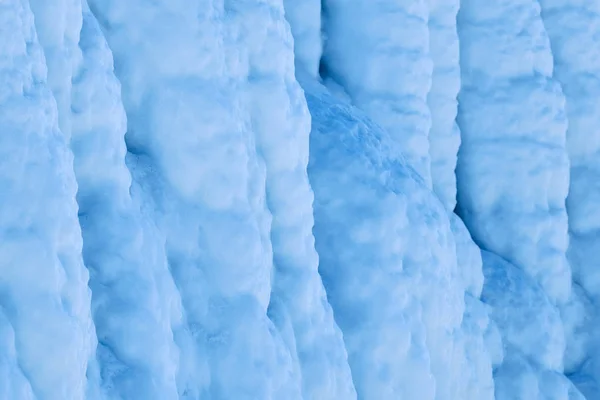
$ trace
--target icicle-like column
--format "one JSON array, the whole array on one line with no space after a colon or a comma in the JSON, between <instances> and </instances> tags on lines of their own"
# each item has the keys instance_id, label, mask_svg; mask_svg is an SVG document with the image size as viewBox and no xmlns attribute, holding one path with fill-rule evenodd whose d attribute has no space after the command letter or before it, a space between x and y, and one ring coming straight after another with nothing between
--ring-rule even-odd
<instances>
[{"instance_id":1,"label":"icicle-like column","mask_svg":"<svg viewBox=\"0 0 600 400\"><path fill-rule=\"evenodd\" d=\"M459 48L458 36L456 29L456 17L459 6L459 0L428 0L429 12L429 49L433 64L432 84L427 100L431 115L431 129L429 133L432 184L434 191L448 210L453 211L456 204L456 177L455 172L458 150L460 142L460 132L455 121L457 110L457 97L460 87Z\"/></svg>"},{"instance_id":2,"label":"icicle-like column","mask_svg":"<svg viewBox=\"0 0 600 400\"><path fill-rule=\"evenodd\" d=\"M573 272L573 280L586 291L580 295L582 301L587 294L596 304L600 299L600 261L598 254L600 247L600 111L597 104L600 94L600 51L597 46L600 33L600 0L540 0L545 27L550 38L555 61L555 77L561 84L567 100L566 108L569 121L567 136L567 147L570 159L570 186L567 201L570 237L568 256ZM600 354L597 343L590 342L587 357L580 359L580 363L586 359L585 371L579 376L580 386L588 398L598 398L600 394ZM598 313L594 310L592 315L587 315L588 325L579 327L577 336L570 338L577 343L587 336L594 337L593 331L598 324ZM578 368L582 365L570 365L571 368Z\"/></svg>"},{"instance_id":3,"label":"icicle-like column","mask_svg":"<svg viewBox=\"0 0 600 400\"><path fill-rule=\"evenodd\" d=\"M248 84L246 88L245 98L251 117L258 153L265 162L267 203L273 217L270 236L273 244L274 270L272 294L269 313L283 333L289 324L292 330L285 337L286 343L297 353L304 399L352 399L356 398L341 332L335 323L318 271L318 257L314 246L313 227L313 195L307 176L309 149L310 118L303 92L294 77L292 39L289 26L284 18L282 0L270 0L260 8L251 2L242 2L230 9L232 17L229 23L243 50L247 51ZM299 46L304 46L302 38Z\"/></svg>"},{"instance_id":4,"label":"icicle-like column","mask_svg":"<svg viewBox=\"0 0 600 400\"><path fill-rule=\"evenodd\" d=\"M406 1L386 0L374 2L370 0L323 0L325 13L323 29L325 37L323 60L323 73L344 88L356 106L364 111L377 123L389 132L393 141L393 154L397 156L404 155L409 163L421 176L430 187L431 181L428 133L432 122L426 99L431 85L432 63L428 53L429 44L427 4L425 0L412 0Z\"/></svg>"},{"instance_id":5,"label":"icicle-like column","mask_svg":"<svg viewBox=\"0 0 600 400\"><path fill-rule=\"evenodd\" d=\"M368 119L357 109L340 103L314 82L304 82L313 121L309 170L309 175L315 195L315 238L321 262L319 267L336 319L343 332L358 398L460 399L471 376L452 368L462 352L455 352L455 334L459 331L464 309L464 286L457 270L455 246L446 210L423 184L417 174L404 164L396 162L389 135ZM438 384L449 392L437 391Z\"/></svg>"},{"instance_id":6,"label":"icicle-like column","mask_svg":"<svg viewBox=\"0 0 600 400\"><path fill-rule=\"evenodd\" d=\"M566 345L563 322L558 309L550 300L538 283L520 269L492 253L483 250L483 259L485 282L482 298L492 309L491 316L498 326L503 342L504 354L503 361L494 369L495 391L495 400L532 399L584 400L582 394L563 373L563 361Z\"/></svg>"},{"instance_id":7,"label":"icicle-like column","mask_svg":"<svg viewBox=\"0 0 600 400\"><path fill-rule=\"evenodd\" d=\"M0 5L0 78L3 88L0 95L0 186L0 290L2 352L7 358L2 357L2 373L12 370L9 386L0 386L0 393L8 390L7 398L27 398L31 395L41 399L81 399L86 397L86 371L94 350L96 340L90 312L90 292L87 286L88 275L81 258L82 242L77 216L76 187L71 154L64 136L58 127L56 105L46 81L46 67L42 50L37 40L33 16L26 1L7 0ZM15 358L20 372L15 370Z\"/></svg>"},{"instance_id":8,"label":"icicle-like column","mask_svg":"<svg viewBox=\"0 0 600 400\"><path fill-rule=\"evenodd\" d=\"M83 54L73 79L71 127L75 172L78 182L78 200L80 220L84 240L83 253L86 264L91 272L92 307L99 343L97 354L105 395L110 398L177 399L175 375L177 364L177 350L174 345L171 327L171 301L177 302L178 295L167 268L162 243L145 214L143 218L138 200L130 196L131 176L125 164L126 151L124 137L127 123L121 100L120 86L113 73L112 55L93 15L85 7L79 45Z\"/></svg>"},{"instance_id":9,"label":"icicle-like column","mask_svg":"<svg viewBox=\"0 0 600 400\"><path fill-rule=\"evenodd\" d=\"M93 1L95 13L103 23L118 66L116 71L122 85L129 126L127 141L135 176L152 196L159 214L159 225L164 229L170 267L180 291L191 338L175 336L182 350L178 386L181 396L221 398L274 398L297 399L305 392L307 397L352 394L351 382L344 380L345 356L316 272L316 255L312 244L310 194L306 176L308 116L293 75L291 38L281 2L264 3L240 2L224 6L217 1L192 7L186 2L171 2L150 7L142 0L133 2ZM323 354L335 364L326 364ZM267 310L279 329L267 317Z\"/></svg>"},{"instance_id":10,"label":"icicle-like column","mask_svg":"<svg viewBox=\"0 0 600 400\"><path fill-rule=\"evenodd\" d=\"M462 82L458 120L462 140L457 167L459 212L477 243L485 249L493 251L521 268L540 283L553 302L563 302L568 298L571 286L570 270L565 255L568 242L565 203L569 179L569 165L565 147L566 119L563 96L559 84L551 78L553 65L549 42L542 23L539 5L533 0L504 1L492 0L483 7L477 0L463 0L457 21L460 39Z\"/></svg>"}]
</instances>

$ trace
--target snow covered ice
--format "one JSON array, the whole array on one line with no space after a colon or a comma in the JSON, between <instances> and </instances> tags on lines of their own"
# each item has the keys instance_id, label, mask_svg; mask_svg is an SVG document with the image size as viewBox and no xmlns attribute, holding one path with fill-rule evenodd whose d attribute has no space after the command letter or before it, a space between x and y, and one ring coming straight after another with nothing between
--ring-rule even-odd
<instances>
[{"instance_id":1,"label":"snow covered ice","mask_svg":"<svg viewBox=\"0 0 600 400\"><path fill-rule=\"evenodd\" d=\"M345 400L594 400L600 398L600 280L597 257L600 240L600 112L595 110L600 96L599 0L200 0L2 0L0 8L0 400L68 400L192 400Z\"/></svg>"}]
</instances>

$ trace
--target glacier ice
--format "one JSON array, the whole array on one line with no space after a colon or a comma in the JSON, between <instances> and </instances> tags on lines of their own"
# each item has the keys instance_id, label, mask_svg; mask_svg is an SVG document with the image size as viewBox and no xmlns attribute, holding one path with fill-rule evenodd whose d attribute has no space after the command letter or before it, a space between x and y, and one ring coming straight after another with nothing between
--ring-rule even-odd
<instances>
[{"instance_id":1,"label":"glacier ice","mask_svg":"<svg viewBox=\"0 0 600 400\"><path fill-rule=\"evenodd\" d=\"M403 1L385 0L374 2L367 0L323 0L323 28L325 39L322 64L325 76L331 78L345 89L354 104L390 133L393 140L394 154L402 154L429 186L431 181L428 134L431 124L431 117L427 102L427 95L431 86L432 62L429 55L428 10L425 0L413 0Z\"/></svg>"},{"instance_id":2,"label":"glacier ice","mask_svg":"<svg viewBox=\"0 0 600 400\"><path fill-rule=\"evenodd\" d=\"M491 365L485 360L472 366L466 362L459 371L450 367L466 359L460 336L472 334L466 341L483 336L480 330L460 330L464 308L464 287L458 273L456 250L449 219L443 206L426 187L418 174L394 157L392 139L357 110L338 101L315 83L304 84L313 121L309 173L315 196L315 233L317 249L321 258L320 270L338 323L343 331L354 381L359 398L395 398L444 399L465 398L467 391L476 392L481 385L481 398L491 398Z\"/></svg>"},{"instance_id":3,"label":"glacier ice","mask_svg":"<svg viewBox=\"0 0 600 400\"><path fill-rule=\"evenodd\" d=\"M0 3L0 270L0 399L380 399L457 400L515 399L590 400L600 396L600 370L597 256L598 232L598 141L595 105L600 64L597 46L599 1L535 0L373 0L199 0L6 0Z\"/></svg>"},{"instance_id":4,"label":"glacier ice","mask_svg":"<svg viewBox=\"0 0 600 400\"><path fill-rule=\"evenodd\" d=\"M427 102L431 115L431 127L429 131L429 153L431 161L431 173L433 190L448 209L453 211L456 205L456 178L455 171L460 140L460 133L455 120L457 111L457 97L460 87L459 46L456 24L456 17L460 2L456 0L428 0L429 17L428 21L429 35L429 53L433 63L431 86L427 96Z\"/></svg>"},{"instance_id":5,"label":"glacier ice","mask_svg":"<svg viewBox=\"0 0 600 400\"><path fill-rule=\"evenodd\" d=\"M567 122L564 97L559 84L552 78L553 62L550 44L541 19L539 4L534 0L492 1L484 8L476 1L464 0L458 15L458 29L460 40L461 74L458 121L461 131L461 143L457 168L458 190L458 210L477 243L485 249L498 254L525 270L540 283L554 302L567 301L571 286L571 271L565 255L568 243L567 215L565 205L569 181L569 162L565 146Z\"/></svg>"},{"instance_id":6,"label":"glacier ice","mask_svg":"<svg viewBox=\"0 0 600 400\"><path fill-rule=\"evenodd\" d=\"M0 80L2 84L0 95L0 176L2 191L0 198L0 280L2 356L1 366L4 373L0 380L0 394L8 398L27 398L67 399L84 398L87 387L86 375L88 362L93 356L96 338L90 310L90 291L87 285L88 271L84 266L81 253L82 241L75 200L76 182L73 170L73 157L66 138L59 129L56 103L50 90L42 48L38 42L32 13L27 2L9 0L0 4Z\"/></svg>"},{"instance_id":7,"label":"glacier ice","mask_svg":"<svg viewBox=\"0 0 600 400\"><path fill-rule=\"evenodd\" d=\"M600 92L600 58L595 43L600 32L599 22L600 1L578 1L540 0L542 15L550 40L554 57L556 79L561 83L567 101L566 110L569 122L567 133L567 148L570 158L570 185L566 204L569 221L570 244L567 254L573 271L573 278L580 290L571 307L564 314L568 317L579 314L580 322L570 318L577 325L577 329L569 331L568 343L575 347L587 346L586 350L581 349L587 357L570 358L574 363L569 366L569 372L574 375L578 386L590 399L600 397L600 360L596 342L599 317L597 309L592 305L600 299L600 275L598 271L597 253L600 242L600 214L596 211L600 198L600 159L600 136L596 127L600 117L597 107L597 97Z\"/></svg>"},{"instance_id":8,"label":"glacier ice","mask_svg":"<svg viewBox=\"0 0 600 400\"><path fill-rule=\"evenodd\" d=\"M96 20L87 7L83 14L80 42L82 56L73 79L71 107L71 144L74 154L74 167L79 186L78 191L79 217L84 241L83 256L90 273L90 286L92 290L92 308L99 344L97 352L103 386L111 398L132 398L136 397L164 399L175 398L177 393L175 378L178 353L173 343L171 325L171 305L162 303L161 298L173 297L178 312L178 296L167 268L165 255L155 227L141 208L125 162L126 151L124 137L126 126L126 118L121 101L120 86L112 71L114 61Z\"/></svg>"}]
</instances>

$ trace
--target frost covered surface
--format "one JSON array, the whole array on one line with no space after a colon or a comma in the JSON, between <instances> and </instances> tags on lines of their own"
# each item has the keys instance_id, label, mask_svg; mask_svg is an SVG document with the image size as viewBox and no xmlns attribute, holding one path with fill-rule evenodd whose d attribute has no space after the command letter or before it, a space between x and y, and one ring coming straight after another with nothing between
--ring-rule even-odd
<instances>
[{"instance_id":1,"label":"frost covered surface","mask_svg":"<svg viewBox=\"0 0 600 400\"><path fill-rule=\"evenodd\" d=\"M73 158L63 134L58 127L56 106L46 79L46 69L43 53L36 36L33 15L25 2L9 0L0 5L0 79L2 87L0 94L0 182L2 189L0 200L0 332L2 347L0 393L5 398L25 399L32 398L63 399L84 398L86 391L86 371L96 340L90 312L90 294L87 285L88 275L81 258L82 238L77 218L76 185L72 162Z\"/></svg>"},{"instance_id":2,"label":"frost covered surface","mask_svg":"<svg viewBox=\"0 0 600 400\"><path fill-rule=\"evenodd\" d=\"M555 76L562 86L567 100L566 108L569 121L567 136L567 146L571 163L569 194L567 200L570 237L568 256L573 272L574 280L582 289L573 300L567 316L580 315L580 319L569 337L569 342L576 348L571 351L577 355L569 366L575 382L588 398L600 397L600 356L596 339L590 340L597 337L598 311L595 305L600 299L600 269L597 255L600 244L600 214L597 209L600 202L600 133L597 128L600 121L600 113L597 106L600 93L600 54L597 43L600 32L600 1L541 0L542 14L551 43L555 62ZM582 358L582 352L588 357Z\"/></svg>"},{"instance_id":3,"label":"frost covered surface","mask_svg":"<svg viewBox=\"0 0 600 400\"><path fill-rule=\"evenodd\" d=\"M444 399L465 398L467 391L477 392L477 385L490 385L491 365L484 362L475 366L467 362L459 335L481 336L481 332L460 329L464 307L464 288L458 276L455 245L446 211L413 170L395 160L391 149L389 136L354 108L339 102L315 83L305 82L304 86L313 120L309 174L315 195L315 238L321 261L320 270L338 323L343 331L354 381L359 398L395 398ZM465 370L449 368L462 362Z\"/></svg>"},{"instance_id":4,"label":"frost covered surface","mask_svg":"<svg viewBox=\"0 0 600 400\"><path fill-rule=\"evenodd\" d=\"M462 140L457 167L459 212L477 243L484 248L500 255L524 270L538 281L554 302L567 301L571 286L570 269L565 256L568 242L565 203L569 180L569 164L565 147L566 118L563 95L559 84L551 78L553 65L549 41L543 26L538 3L532 0L492 1L483 8L477 1L467 0L462 3L458 19L458 29L460 40L462 82L458 120Z\"/></svg>"},{"instance_id":5,"label":"frost covered surface","mask_svg":"<svg viewBox=\"0 0 600 400\"><path fill-rule=\"evenodd\" d=\"M354 104L388 132L392 139L393 153L404 155L411 166L420 174L427 184L431 185L430 161L428 135L431 124L431 117L427 102L427 95L431 85L432 63L428 53L429 44L427 3L423 0L396 1L388 0L374 2L369 0L323 0L324 16L323 28L325 37L323 60L325 76L331 78L345 89Z\"/></svg>"}]
</instances>

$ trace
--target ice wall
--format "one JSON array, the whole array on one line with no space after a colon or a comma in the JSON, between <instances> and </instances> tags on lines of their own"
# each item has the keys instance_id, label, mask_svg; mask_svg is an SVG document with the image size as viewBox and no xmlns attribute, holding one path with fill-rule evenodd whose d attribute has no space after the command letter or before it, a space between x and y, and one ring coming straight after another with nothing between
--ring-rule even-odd
<instances>
[{"instance_id":1,"label":"ice wall","mask_svg":"<svg viewBox=\"0 0 600 400\"><path fill-rule=\"evenodd\" d=\"M185 325L181 331L175 332L175 339L181 349L177 383L180 398L267 398L272 397L299 398L299 385L292 377L291 360L266 313L270 295L271 247L268 239L270 219L264 204L264 167L258 158L251 133L249 116L236 92L244 82L244 65L239 61L241 49L234 47L229 35L234 34L225 23L225 10L217 3L192 5L182 1L149 4L142 0L124 3L119 1L90 1L91 9L102 23L116 62L116 74L122 84L123 99L128 118L127 147L132 154L129 160L134 177L151 196L159 225L165 236L167 257L171 273L181 295Z\"/></svg>"},{"instance_id":2,"label":"ice wall","mask_svg":"<svg viewBox=\"0 0 600 400\"><path fill-rule=\"evenodd\" d=\"M583 306L590 301L585 298L590 297L593 303L600 301L600 266L597 255L600 244L600 214L597 209L600 202L600 132L598 128L600 121L600 112L596 109L600 92L600 53L597 42L600 31L600 1L590 1L540 0L544 22L549 35L555 61L555 77L561 84L567 100L566 106L569 122L567 133L567 147L570 158L570 186L566 205L569 219L570 242L568 256L573 272L574 281L584 289L574 301L582 303L579 307L586 315L587 323L579 322L578 330L570 338L575 346L587 341L587 363L581 356L570 366L570 372L576 374L579 386L590 399L600 397L600 361L597 344L586 339L598 336L594 331L599 322L596 307ZM575 311L572 307L568 313L572 315Z\"/></svg>"},{"instance_id":3,"label":"ice wall","mask_svg":"<svg viewBox=\"0 0 600 400\"><path fill-rule=\"evenodd\" d=\"M479 326L461 328L464 306L464 287L458 275L456 248L446 210L423 184L419 176L405 164L397 161L390 136L355 108L342 103L313 81L303 83L313 120L309 174L315 195L315 238L321 262L319 268L338 323L343 331L353 377L359 398L457 399L475 393L482 399L492 399L491 365L483 359L481 364L468 362L463 339L473 344L472 350L477 348L477 337L483 337ZM455 369L451 365L465 367Z\"/></svg>"},{"instance_id":4,"label":"ice wall","mask_svg":"<svg viewBox=\"0 0 600 400\"><path fill-rule=\"evenodd\" d=\"M149 7L146 2L92 1L92 8L102 22L116 61L116 72L123 85L123 98L128 117L127 141L135 177L152 196L166 240L166 248L170 269L181 294L189 337L174 335L182 349L178 382L180 397L243 398L352 398L353 390L341 336L334 323L317 272L317 260L311 232L311 195L306 176L308 129L306 108L293 75L293 56L289 28L283 17L283 3L275 1L261 4L249 1L225 5L215 2L191 6L186 2L170 2Z\"/></svg>"},{"instance_id":5,"label":"ice wall","mask_svg":"<svg viewBox=\"0 0 600 400\"><path fill-rule=\"evenodd\" d=\"M433 64L431 88L426 99L431 113L431 128L429 132L429 153L431 160L431 172L433 189L448 210L453 211L456 204L456 177L455 172L458 150L460 142L460 132L455 121L457 110L457 103L456 99L460 88L459 43L456 28L456 17L459 7L459 0L428 0L429 17L428 21L429 33L429 51Z\"/></svg>"},{"instance_id":6,"label":"ice wall","mask_svg":"<svg viewBox=\"0 0 600 400\"><path fill-rule=\"evenodd\" d=\"M79 216L84 241L83 254L85 262L91 273L92 307L99 343L97 354L104 393L109 398L177 399L176 376L178 353L173 341L171 317L180 314L179 297L167 268L164 247L149 214L140 210L139 187L132 187L131 175L125 164L126 148L124 138L127 122L121 100L120 85L114 75L112 54L93 15L85 4L79 45L82 55L73 78L70 121L72 137L71 144L75 157L74 168L78 183Z\"/></svg>"},{"instance_id":7,"label":"ice wall","mask_svg":"<svg viewBox=\"0 0 600 400\"><path fill-rule=\"evenodd\" d=\"M458 21L461 57L462 85L460 94L458 120L462 139L457 166L458 186L458 210L477 243L485 249L496 253L516 265L539 282L553 302L567 301L571 286L570 270L565 255L568 242L565 203L569 180L569 165L565 146L566 118L563 95L559 84L552 78L553 62L548 38L543 27L538 3L532 0L492 1L483 8L478 1L466 0L461 3Z\"/></svg>"},{"instance_id":8,"label":"ice wall","mask_svg":"<svg viewBox=\"0 0 600 400\"><path fill-rule=\"evenodd\" d=\"M0 5L0 80L2 84L0 95L0 178L2 190L0 202L0 335L2 342L0 394L7 398L80 399L86 396L88 362L93 354L96 339L90 312L90 293L87 285L88 275L81 258L82 239L77 217L76 184L73 172L73 157L68 147L66 135L59 129L57 109L47 79L47 71L43 52L36 35L33 15L26 1L7 0Z\"/></svg>"},{"instance_id":9,"label":"ice wall","mask_svg":"<svg viewBox=\"0 0 600 400\"><path fill-rule=\"evenodd\" d=\"M318 271L318 258L313 237L313 194L307 176L309 148L310 117L304 95L294 76L294 59L292 34L283 14L284 10L280 1L271 1L260 6L249 2L230 8L232 25L238 44L246 53L247 83L244 87L244 100L250 114L258 153L265 165L266 175L266 203L273 218L270 228L270 236L273 248L274 271L269 315L283 332L288 325L292 331L284 334L284 339L293 352L297 354L301 375L303 397L319 399L348 399L356 397L341 333L334 321ZM310 34L308 39L299 43L310 48L316 38ZM313 32L310 24L306 32ZM256 26L264 27L257 31Z\"/></svg>"},{"instance_id":10,"label":"ice wall","mask_svg":"<svg viewBox=\"0 0 600 400\"><path fill-rule=\"evenodd\" d=\"M301 69L314 78L318 77L322 51L321 22L321 0L306 0L302 1L292 0L284 0L285 13L285 17L290 26L293 35L294 55L296 69Z\"/></svg>"},{"instance_id":11,"label":"ice wall","mask_svg":"<svg viewBox=\"0 0 600 400\"><path fill-rule=\"evenodd\" d=\"M492 317L498 326L502 337L505 356L502 362L494 371L497 400L510 399L562 399L567 400L584 399L583 395L563 373L563 361L566 345L564 328L559 309L553 305L541 286L519 268L509 263L493 253L483 251L483 263L486 282L482 296L483 301L492 307Z\"/></svg>"},{"instance_id":12,"label":"ice wall","mask_svg":"<svg viewBox=\"0 0 600 400\"><path fill-rule=\"evenodd\" d=\"M377 1L361 0L323 0L323 28L325 39L323 59L323 73L341 85L349 95L353 103L392 135L393 154L403 155L430 187L431 181L428 134L431 126L431 117L427 102L427 95L431 85L432 63L428 53L429 40L427 4L425 0L412 0L400 2L392 0Z\"/></svg>"},{"instance_id":13,"label":"ice wall","mask_svg":"<svg viewBox=\"0 0 600 400\"><path fill-rule=\"evenodd\" d=\"M553 77L553 60L549 42L540 14L539 3L528 0L491 2L484 8L478 1L462 1L458 19L458 31L460 40L462 84L459 99L458 121L462 140L458 160L458 210L477 243L488 252L484 252L485 285L482 299L492 307L492 318L498 326L503 341L504 358L494 371L496 399L531 398L574 399L582 395L563 374L563 359L566 347L565 328L558 306L566 304L571 294L571 273L566 258L568 240L565 204L569 181L569 163L565 146L567 122L564 97L560 86Z\"/></svg>"}]
</instances>

